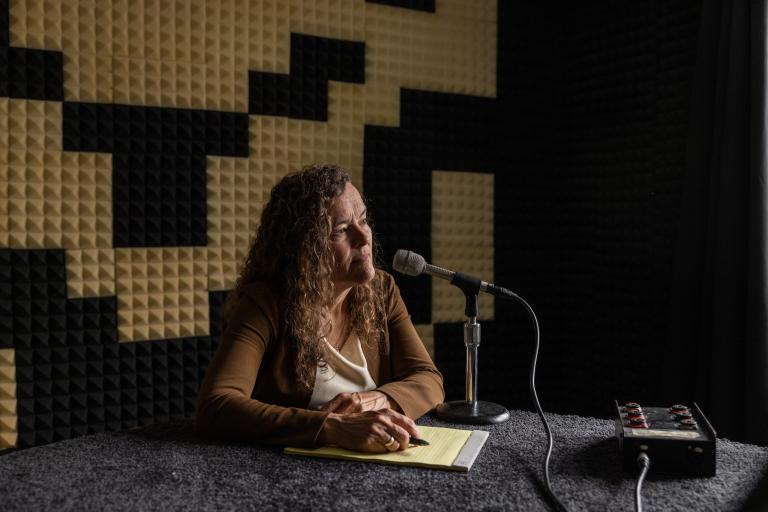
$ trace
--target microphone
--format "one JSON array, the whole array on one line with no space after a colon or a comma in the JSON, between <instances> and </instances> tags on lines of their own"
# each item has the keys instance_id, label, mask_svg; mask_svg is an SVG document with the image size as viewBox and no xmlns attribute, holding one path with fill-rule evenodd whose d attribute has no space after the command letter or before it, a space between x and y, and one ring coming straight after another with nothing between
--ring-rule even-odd
<instances>
[{"instance_id":1,"label":"microphone","mask_svg":"<svg viewBox=\"0 0 768 512\"><path fill-rule=\"evenodd\" d=\"M468 294L476 294L481 291L498 297L507 298L519 298L515 293L505 288L483 281L476 277L460 272L456 272L426 263L425 259L421 256L411 251L401 249L396 252L393 262L393 268L402 274L413 276L424 274L443 279L458 287Z\"/></svg>"}]
</instances>

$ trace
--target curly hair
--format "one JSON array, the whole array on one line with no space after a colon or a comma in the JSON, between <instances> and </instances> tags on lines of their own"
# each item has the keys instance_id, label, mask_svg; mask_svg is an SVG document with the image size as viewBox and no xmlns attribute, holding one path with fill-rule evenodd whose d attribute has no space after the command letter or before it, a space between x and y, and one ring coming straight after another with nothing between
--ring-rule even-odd
<instances>
[{"instance_id":1,"label":"curly hair","mask_svg":"<svg viewBox=\"0 0 768 512\"><path fill-rule=\"evenodd\" d=\"M243 286L256 281L267 281L283 291L286 307L284 318L287 336L294 354L297 380L301 387L308 389L313 385L317 363L325 364L323 337L329 333L331 325L330 314L334 288L332 278L335 263L331 245L333 222L330 211L334 199L343 193L345 186L350 180L349 175L339 166L314 164L286 176L272 188L269 200L262 213L260 224L233 290L229 295L224 308L225 325ZM378 344L381 351L384 342L382 332L384 317L383 288L381 274L377 271L373 281L353 287L346 298L352 329L364 344ZM372 240L372 251L375 263L378 255L378 245L374 236Z\"/></svg>"}]
</instances>

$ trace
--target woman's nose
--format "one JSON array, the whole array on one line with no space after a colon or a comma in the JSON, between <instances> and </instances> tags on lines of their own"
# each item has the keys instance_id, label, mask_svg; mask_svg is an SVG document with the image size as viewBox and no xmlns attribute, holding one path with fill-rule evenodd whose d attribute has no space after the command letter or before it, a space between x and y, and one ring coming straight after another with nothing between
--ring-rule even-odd
<instances>
[{"instance_id":1,"label":"woman's nose","mask_svg":"<svg viewBox=\"0 0 768 512\"><path fill-rule=\"evenodd\" d=\"M356 225L351 225L348 229L351 231L352 235L351 239L355 247L362 246L368 244L369 242L367 231L361 227Z\"/></svg>"}]
</instances>

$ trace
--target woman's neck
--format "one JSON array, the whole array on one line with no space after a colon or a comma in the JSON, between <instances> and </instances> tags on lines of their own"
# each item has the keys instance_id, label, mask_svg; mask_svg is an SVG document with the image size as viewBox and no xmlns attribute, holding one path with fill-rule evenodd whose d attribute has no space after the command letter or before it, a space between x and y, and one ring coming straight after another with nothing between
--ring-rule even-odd
<instances>
[{"instance_id":1,"label":"woman's neck","mask_svg":"<svg viewBox=\"0 0 768 512\"><path fill-rule=\"evenodd\" d=\"M341 293L336 295L333 303L329 310L331 322L331 329L328 335L328 342L338 350L340 350L346 339L349 334L349 323L348 312L345 304L345 300L348 295L350 288Z\"/></svg>"},{"instance_id":2,"label":"woman's neck","mask_svg":"<svg viewBox=\"0 0 768 512\"><path fill-rule=\"evenodd\" d=\"M331 306L329 310L332 317L336 317L341 314L345 313L344 303L351 289L352 288L345 288L341 290L334 290L334 297Z\"/></svg>"}]
</instances>

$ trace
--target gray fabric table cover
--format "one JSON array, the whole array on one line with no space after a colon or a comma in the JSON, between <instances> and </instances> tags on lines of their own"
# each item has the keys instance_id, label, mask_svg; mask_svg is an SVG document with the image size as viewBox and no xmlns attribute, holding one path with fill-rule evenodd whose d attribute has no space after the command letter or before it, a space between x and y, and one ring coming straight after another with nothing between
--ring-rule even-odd
<instances>
[{"instance_id":1,"label":"gray fabric table cover","mask_svg":"<svg viewBox=\"0 0 768 512\"><path fill-rule=\"evenodd\" d=\"M368 510L553 510L542 493L542 463L547 437L536 413L512 410L511 419L504 424L480 427L450 425L430 417L421 418L419 424L488 430L491 435L471 471L467 473L282 455L279 448L216 441L197 436L190 421L150 426L125 432L97 434L0 455L0 509L7 511L54 510ZM571 511L633 510L635 474L621 472L613 422L599 419L547 414L556 439L551 471L555 490ZM712 478L679 478L650 474L643 491L645 511L738 510L756 489L768 468L768 448L718 439L718 475Z\"/></svg>"}]
</instances>

